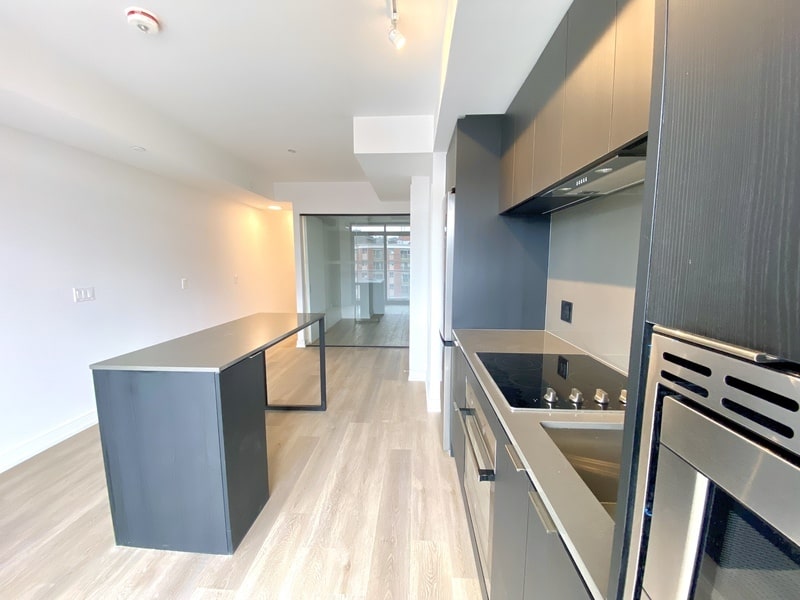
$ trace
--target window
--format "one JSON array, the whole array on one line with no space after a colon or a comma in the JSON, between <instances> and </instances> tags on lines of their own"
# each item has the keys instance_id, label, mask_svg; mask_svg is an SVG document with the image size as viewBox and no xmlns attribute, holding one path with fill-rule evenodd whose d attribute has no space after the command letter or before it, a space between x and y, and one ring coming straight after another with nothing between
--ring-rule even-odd
<instances>
[{"instance_id":1,"label":"window","mask_svg":"<svg viewBox=\"0 0 800 600\"><path fill-rule=\"evenodd\" d=\"M410 281L410 274L408 273L402 273L402 283L404 284L408 284Z\"/></svg>"}]
</instances>

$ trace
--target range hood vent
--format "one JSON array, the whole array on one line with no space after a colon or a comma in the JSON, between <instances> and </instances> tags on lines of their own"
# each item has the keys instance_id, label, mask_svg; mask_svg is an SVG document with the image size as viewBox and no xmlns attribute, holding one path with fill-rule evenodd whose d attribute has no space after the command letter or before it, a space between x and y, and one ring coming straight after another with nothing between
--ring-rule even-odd
<instances>
[{"instance_id":1,"label":"range hood vent","mask_svg":"<svg viewBox=\"0 0 800 600\"><path fill-rule=\"evenodd\" d=\"M647 139L644 137L627 146L612 156L595 163L578 173L554 185L543 192L535 195L528 200L510 210L505 214L548 214L574 205L596 197L614 193L643 182L645 178L646 152Z\"/></svg>"}]
</instances>

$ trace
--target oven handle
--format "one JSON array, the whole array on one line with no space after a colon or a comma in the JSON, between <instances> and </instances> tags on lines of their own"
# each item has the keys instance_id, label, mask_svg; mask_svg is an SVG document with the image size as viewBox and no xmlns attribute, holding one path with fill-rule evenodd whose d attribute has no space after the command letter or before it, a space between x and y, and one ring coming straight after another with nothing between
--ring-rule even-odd
<instances>
[{"instance_id":1,"label":"oven handle","mask_svg":"<svg viewBox=\"0 0 800 600\"><path fill-rule=\"evenodd\" d=\"M461 409L463 416L462 423L467 441L467 447L477 468L479 476L479 481L495 481L495 476L494 467L488 457L489 455L482 437L479 431L476 432L477 424L475 415L468 409Z\"/></svg>"}]
</instances>

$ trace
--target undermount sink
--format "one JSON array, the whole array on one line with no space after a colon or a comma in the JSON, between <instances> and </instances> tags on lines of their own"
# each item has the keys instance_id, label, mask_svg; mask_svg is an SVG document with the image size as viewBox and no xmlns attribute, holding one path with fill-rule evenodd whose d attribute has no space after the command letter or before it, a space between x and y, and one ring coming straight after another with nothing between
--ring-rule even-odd
<instances>
[{"instance_id":1,"label":"undermount sink","mask_svg":"<svg viewBox=\"0 0 800 600\"><path fill-rule=\"evenodd\" d=\"M586 426L571 424L567 426L543 423L542 426L564 456L603 507L613 519L615 516L620 469L623 430L621 425L601 425L593 424Z\"/></svg>"}]
</instances>

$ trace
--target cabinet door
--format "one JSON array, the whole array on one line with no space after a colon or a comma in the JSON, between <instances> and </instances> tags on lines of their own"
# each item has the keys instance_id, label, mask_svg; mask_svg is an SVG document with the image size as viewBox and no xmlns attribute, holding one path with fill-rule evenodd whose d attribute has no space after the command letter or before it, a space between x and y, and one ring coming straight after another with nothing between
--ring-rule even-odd
<instances>
[{"instance_id":1,"label":"cabinet door","mask_svg":"<svg viewBox=\"0 0 800 600\"><path fill-rule=\"evenodd\" d=\"M555 32L536 64L534 72L538 109L535 119L535 135L533 151L532 178L532 189L534 193L539 193L560 179L563 130L567 41L567 17L565 17Z\"/></svg>"},{"instance_id":2,"label":"cabinet door","mask_svg":"<svg viewBox=\"0 0 800 600\"><path fill-rule=\"evenodd\" d=\"M669 2L664 92L649 282L647 320L800 361L800 244L797 239L800 214L800 131L797 106L800 88L800 3L795 0L774 0L768 7L744 0L707 0L703 2Z\"/></svg>"},{"instance_id":3,"label":"cabinet door","mask_svg":"<svg viewBox=\"0 0 800 600\"><path fill-rule=\"evenodd\" d=\"M567 75L565 91L564 132L561 167L561 176L565 178L609 152L614 68L616 0L575 0L568 13L567 56Z\"/></svg>"},{"instance_id":4,"label":"cabinet door","mask_svg":"<svg viewBox=\"0 0 800 600\"><path fill-rule=\"evenodd\" d=\"M647 132L649 115L653 54L655 10L655 0L617 0L617 21L610 149L616 149Z\"/></svg>"},{"instance_id":5,"label":"cabinet door","mask_svg":"<svg viewBox=\"0 0 800 600\"><path fill-rule=\"evenodd\" d=\"M512 195L514 206L528 199L532 194L532 168L534 141L534 114L535 109L534 86L534 72L532 72L523 84L512 104L515 142L514 148L513 187Z\"/></svg>"},{"instance_id":6,"label":"cabinet door","mask_svg":"<svg viewBox=\"0 0 800 600\"><path fill-rule=\"evenodd\" d=\"M268 476L265 422L266 386L264 352L260 352L227 368L220 373L221 416L224 442L226 491L232 551L236 548L266 503L268 496Z\"/></svg>"},{"instance_id":7,"label":"cabinet door","mask_svg":"<svg viewBox=\"0 0 800 600\"><path fill-rule=\"evenodd\" d=\"M536 491L530 485L528 497L528 517L524 595L524 600L583 600L591 597L585 586L582 579L565 548L547 511Z\"/></svg>"},{"instance_id":8,"label":"cabinet door","mask_svg":"<svg viewBox=\"0 0 800 600\"><path fill-rule=\"evenodd\" d=\"M463 488L463 479L465 455L465 434L461 409L466 406L466 371L467 365L466 360L460 348L453 348L453 360L451 376L451 385L452 395L450 408L451 412L450 428L452 449L458 476Z\"/></svg>"},{"instance_id":9,"label":"cabinet door","mask_svg":"<svg viewBox=\"0 0 800 600\"><path fill-rule=\"evenodd\" d=\"M527 528L528 514L528 491L530 483L517 453L506 436L498 437L495 478L494 526L492 548L492 594L494 598L518 599L523 597L526 563Z\"/></svg>"},{"instance_id":10,"label":"cabinet door","mask_svg":"<svg viewBox=\"0 0 800 600\"><path fill-rule=\"evenodd\" d=\"M502 120L501 127L501 147L500 178L499 211L501 213L514 206L513 193L514 155L515 146L513 117L508 115Z\"/></svg>"}]
</instances>

